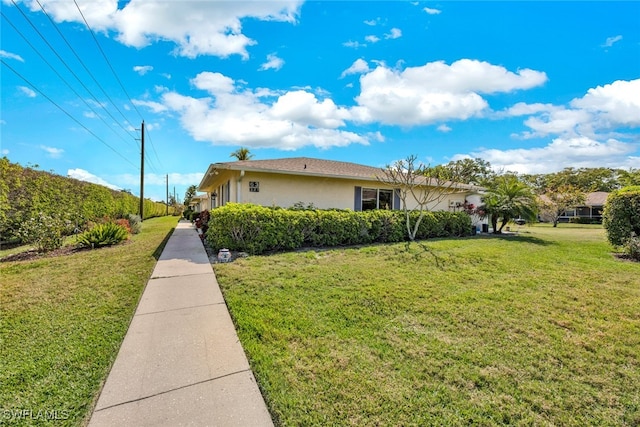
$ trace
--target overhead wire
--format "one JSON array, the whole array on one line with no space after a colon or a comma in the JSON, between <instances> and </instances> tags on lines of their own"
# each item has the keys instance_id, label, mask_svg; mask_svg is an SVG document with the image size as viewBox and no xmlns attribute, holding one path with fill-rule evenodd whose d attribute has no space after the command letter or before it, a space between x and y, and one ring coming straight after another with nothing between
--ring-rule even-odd
<instances>
[{"instance_id":1,"label":"overhead wire","mask_svg":"<svg viewBox=\"0 0 640 427\"><path fill-rule=\"evenodd\" d=\"M122 139L127 144L127 140L122 135L118 134L94 108L88 103L86 99L79 94L71 85L55 68L28 39L9 19L1 10L0 14L9 24L24 40L34 51L51 69L66 86L97 116L114 134ZM101 104L94 95L94 99L99 106ZM83 85L90 94L92 93ZM115 120L113 116L110 117Z\"/></svg>"},{"instance_id":2,"label":"overhead wire","mask_svg":"<svg viewBox=\"0 0 640 427\"><path fill-rule=\"evenodd\" d=\"M76 0L73 0L76 7L82 18L84 23L92 36L95 43L102 55L105 61L109 67L116 80L127 97L135 110L139 114L140 119L144 121L144 118L140 112L124 86L122 82L108 58L106 54L99 43L94 31L89 24L83 13ZM150 139L150 143L153 150L155 153L155 147ZM160 161L159 157L158 159L159 163ZM157 158L157 152L156 155Z\"/></svg>"},{"instance_id":3,"label":"overhead wire","mask_svg":"<svg viewBox=\"0 0 640 427\"><path fill-rule=\"evenodd\" d=\"M21 74L2 59L0 57L0 62L17 76L30 86L34 90L40 94L46 99L59 109L66 115L97 139L103 144L124 160L135 168L139 170L140 169L113 147L97 135L77 119L70 113L63 108L41 90L37 87Z\"/></svg>"}]
</instances>

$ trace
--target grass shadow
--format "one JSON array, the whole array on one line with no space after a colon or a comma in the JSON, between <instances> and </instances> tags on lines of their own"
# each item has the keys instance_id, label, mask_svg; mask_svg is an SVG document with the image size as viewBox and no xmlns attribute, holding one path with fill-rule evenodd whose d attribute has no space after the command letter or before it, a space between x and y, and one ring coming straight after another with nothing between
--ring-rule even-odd
<instances>
[{"instance_id":1,"label":"grass shadow","mask_svg":"<svg viewBox=\"0 0 640 427\"><path fill-rule=\"evenodd\" d=\"M495 239L499 239L507 241L515 241L520 242L529 243L542 246L550 246L555 244L554 242L536 237L531 236L527 236L519 233L512 233L508 234L504 233L500 234L482 234L481 236L477 236L474 238Z\"/></svg>"},{"instance_id":2,"label":"grass shadow","mask_svg":"<svg viewBox=\"0 0 640 427\"><path fill-rule=\"evenodd\" d=\"M174 227L169 230L169 231L157 248L154 251L152 255L156 261L159 260L160 257L163 251L176 228Z\"/></svg>"}]
</instances>

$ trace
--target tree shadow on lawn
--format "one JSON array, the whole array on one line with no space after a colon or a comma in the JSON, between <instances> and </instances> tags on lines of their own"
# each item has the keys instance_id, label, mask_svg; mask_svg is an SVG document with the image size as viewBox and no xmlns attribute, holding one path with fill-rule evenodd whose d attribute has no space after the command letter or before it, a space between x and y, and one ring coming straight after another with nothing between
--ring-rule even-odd
<instances>
[{"instance_id":1,"label":"tree shadow on lawn","mask_svg":"<svg viewBox=\"0 0 640 427\"><path fill-rule=\"evenodd\" d=\"M537 245L546 246L556 245L557 243L536 237L523 235L519 233L508 232L506 233L497 234L489 233L484 233L481 235L475 236L472 238L489 239L499 239L507 241L514 241L533 244Z\"/></svg>"}]
</instances>

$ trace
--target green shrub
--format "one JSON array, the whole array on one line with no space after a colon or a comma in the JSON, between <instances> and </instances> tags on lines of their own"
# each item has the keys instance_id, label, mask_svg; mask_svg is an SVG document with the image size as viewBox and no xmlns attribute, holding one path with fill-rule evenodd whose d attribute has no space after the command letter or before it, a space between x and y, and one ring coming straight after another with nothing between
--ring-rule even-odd
<instances>
[{"instance_id":1,"label":"green shrub","mask_svg":"<svg viewBox=\"0 0 640 427\"><path fill-rule=\"evenodd\" d=\"M636 236L637 235L633 235L628 239L626 240L623 246L626 254L636 261L640 261L640 237Z\"/></svg>"},{"instance_id":2,"label":"green shrub","mask_svg":"<svg viewBox=\"0 0 640 427\"><path fill-rule=\"evenodd\" d=\"M607 199L604 209L603 216L603 225L606 230L608 241L615 246L623 246L627 240L635 234L636 236L640 235L640 186L626 187L610 194Z\"/></svg>"},{"instance_id":3,"label":"green shrub","mask_svg":"<svg viewBox=\"0 0 640 427\"><path fill-rule=\"evenodd\" d=\"M64 235L66 234L69 227L68 223L61 218L40 212L36 215L26 219L21 224L18 231L18 236L23 242L36 245L36 249L40 252L47 252L62 247Z\"/></svg>"},{"instance_id":4,"label":"green shrub","mask_svg":"<svg viewBox=\"0 0 640 427\"><path fill-rule=\"evenodd\" d=\"M113 245L122 242L128 238L128 233L126 228L112 222L106 222L108 223L99 224L78 236L78 243L83 246L92 248Z\"/></svg>"},{"instance_id":5,"label":"green shrub","mask_svg":"<svg viewBox=\"0 0 640 427\"><path fill-rule=\"evenodd\" d=\"M125 218L129 220L130 229L132 234L137 234L141 232L142 227L142 223L141 219L139 215L132 214L128 214Z\"/></svg>"},{"instance_id":6,"label":"green shrub","mask_svg":"<svg viewBox=\"0 0 640 427\"><path fill-rule=\"evenodd\" d=\"M290 250L306 246L320 247L346 245L365 244L377 242L396 242L405 240L407 235L405 214L401 211L376 210L360 212L348 210L323 210L270 208L256 205L231 203L210 211L209 227L206 236L208 243L216 250L224 248L257 254L275 250ZM426 238L469 235L471 231L471 218L464 213L434 212L426 215L421 224L418 238L422 239ZM417 214L412 214L412 221L417 220Z\"/></svg>"}]
</instances>

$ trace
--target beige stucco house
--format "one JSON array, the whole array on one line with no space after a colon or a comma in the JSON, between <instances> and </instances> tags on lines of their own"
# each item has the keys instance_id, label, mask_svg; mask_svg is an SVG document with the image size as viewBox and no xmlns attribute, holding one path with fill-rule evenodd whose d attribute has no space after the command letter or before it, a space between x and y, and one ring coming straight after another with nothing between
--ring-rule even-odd
<instances>
[{"instance_id":1,"label":"beige stucco house","mask_svg":"<svg viewBox=\"0 0 640 427\"><path fill-rule=\"evenodd\" d=\"M248 203L266 206L291 207L299 203L305 206L312 204L317 209L349 209L357 211L372 209L401 209L400 199L394 187L379 180L383 176L382 169L353 163L302 157L281 159L236 161L211 164L199 185L198 191L207 193L209 209L214 209L229 203ZM464 202L480 205L480 188L468 185L456 184L456 194L449 195L437 205L428 206L430 210L461 210Z\"/></svg>"}]
</instances>

